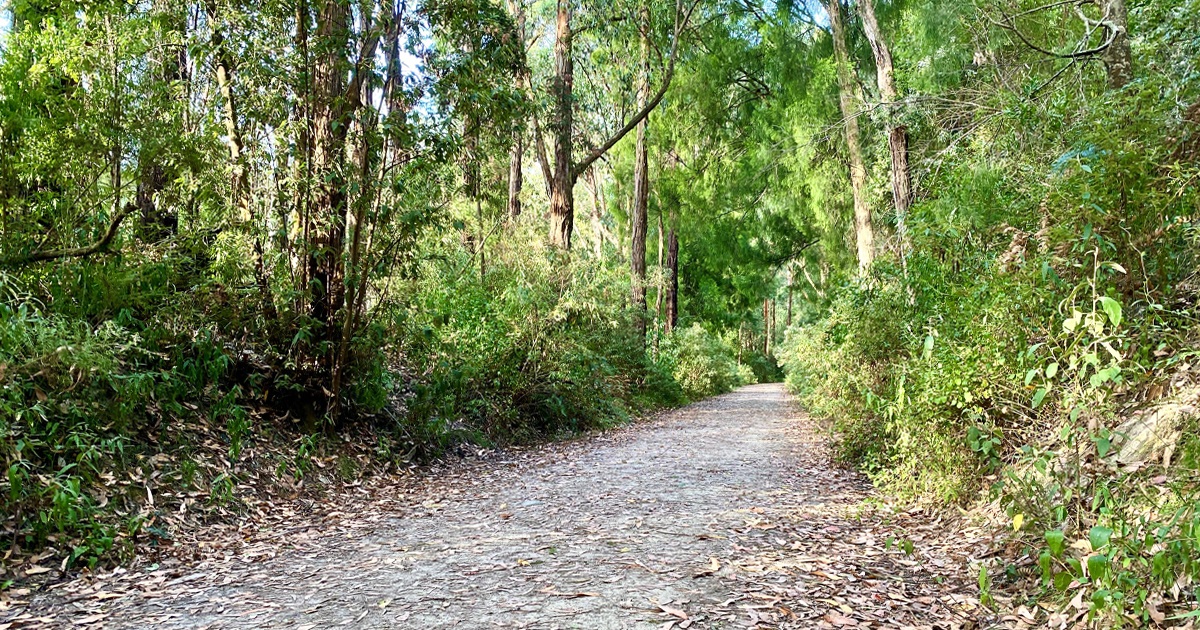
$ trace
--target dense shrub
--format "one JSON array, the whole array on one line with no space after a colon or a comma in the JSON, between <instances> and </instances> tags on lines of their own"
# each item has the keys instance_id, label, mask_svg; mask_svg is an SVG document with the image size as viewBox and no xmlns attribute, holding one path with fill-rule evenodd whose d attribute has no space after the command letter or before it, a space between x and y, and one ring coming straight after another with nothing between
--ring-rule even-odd
<instances>
[{"instance_id":1,"label":"dense shrub","mask_svg":"<svg viewBox=\"0 0 1200 630\"><path fill-rule=\"evenodd\" d=\"M644 409L680 403L683 394L673 377L645 353L627 312L607 306L629 289L627 275L588 258L569 261L556 253L538 249L533 253L496 251L482 280L477 272L454 273L460 269L432 264L414 285L414 300L393 309L397 351L411 374L408 423L439 426L484 440L522 440L605 426Z\"/></svg>"},{"instance_id":2,"label":"dense shrub","mask_svg":"<svg viewBox=\"0 0 1200 630\"><path fill-rule=\"evenodd\" d=\"M90 273L81 265L83 282L39 286L0 275L0 454L8 466L0 483L0 509L24 550L52 544L75 565L126 556L145 526L165 536L136 480L151 472L182 487L207 490L217 505L236 500L234 489L248 470L239 464L247 451L274 441L295 444L278 462L245 462L250 468L288 477L305 475L326 447L324 437L374 427L380 464L441 456L463 443L498 444L536 440L613 425L642 412L725 391L752 378L748 368L737 364L730 346L698 325L660 338L661 352L644 349L623 302L628 292L628 271L609 262L584 256L570 257L542 248L494 248L481 278L469 252L456 243L440 244L434 231L430 248L443 250L406 278L402 298L381 303L352 346L347 401L350 412L334 425L324 420L299 350L311 335L300 317L287 337L272 333L290 314L271 324L256 317L254 286L233 293L217 281L185 299L159 292L147 274L177 274L191 264L188 257L127 272ZM94 490L115 483L120 495Z\"/></svg>"},{"instance_id":3,"label":"dense shrub","mask_svg":"<svg viewBox=\"0 0 1200 630\"><path fill-rule=\"evenodd\" d=\"M1152 599L1179 579L1200 579L1194 556L1198 506L1195 461L1164 468L1160 459L1122 468L1114 458L1122 438L1117 428L1128 413L1162 395L1189 396L1195 381L1181 372L1197 340L1195 267L1200 253L1192 224L1200 201L1198 188L1179 183L1196 177L1196 166L1175 160L1190 124L1178 102L1163 102L1155 80L1092 101L1056 100L1039 109L1023 102L994 120L990 146L953 152L931 187L939 194L918 204L909 216L913 249L904 267L882 261L865 280L847 283L832 294L824 314L788 331L783 353L788 385L812 410L833 420L842 461L865 469L882 489L903 499L937 503L965 502L981 495L999 501L1018 537L1040 553L1041 590L1066 595L1070 584L1086 586L1093 613L1147 620L1157 613ZM1057 120L1069 111L1072 122L1031 134L1043 115ZM1154 498L1131 490L1153 482L1165 486Z\"/></svg>"},{"instance_id":4,"label":"dense shrub","mask_svg":"<svg viewBox=\"0 0 1200 630\"><path fill-rule=\"evenodd\" d=\"M660 349L664 361L672 366L674 377L689 398L696 399L728 391L742 385L756 382L753 372L746 366L737 362L735 350L724 340L710 333L698 322L689 327L680 329L665 339Z\"/></svg>"}]
</instances>

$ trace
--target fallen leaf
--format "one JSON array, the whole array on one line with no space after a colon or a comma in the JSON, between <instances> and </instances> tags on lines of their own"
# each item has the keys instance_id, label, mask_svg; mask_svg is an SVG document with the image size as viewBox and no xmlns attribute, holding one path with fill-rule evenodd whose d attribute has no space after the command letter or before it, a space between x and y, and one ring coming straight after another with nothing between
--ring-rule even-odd
<instances>
[{"instance_id":1,"label":"fallen leaf","mask_svg":"<svg viewBox=\"0 0 1200 630\"><path fill-rule=\"evenodd\" d=\"M664 605L659 605L660 610L665 613L685 621L689 619L688 614L682 610Z\"/></svg>"},{"instance_id":2,"label":"fallen leaf","mask_svg":"<svg viewBox=\"0 0 1200 630\"><path fill-rule=\"evenodd\" d=\"M858 626L858 621L842 614L836 611L831 611L822 618L829 623L838 626Z\"/></svg>"}]
</instances>

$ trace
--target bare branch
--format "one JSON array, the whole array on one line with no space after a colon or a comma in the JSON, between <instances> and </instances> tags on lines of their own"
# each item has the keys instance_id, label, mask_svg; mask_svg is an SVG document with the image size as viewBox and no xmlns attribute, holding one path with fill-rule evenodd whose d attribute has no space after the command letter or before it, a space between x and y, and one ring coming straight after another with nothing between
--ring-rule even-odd
<instances>
[{"instance_id":1,"label":"bare branch","mask_svg":"<svg viewBox=\"0 0 1200 630\"><path fill-rule=\"evenodd\" d=\"M20 266L34 263L66 258L78 258L87 257L99 253L106 252L119 230L121 223L138 207L130 202L111 221L105 232L99 240L87 246L33 252L27 255L0 261L0 267Z\"/></svg>"},{"instance_id":2,"label":"bare branch","mask_svg":"<svg viewBox=\"0 0 1200 630\"><path fill-rule=\"evenodd\" d=\"M1055 2L1035 9L1031 9L1015 15L1004 15L1002 20L996 20L988 16L988 21L994 25L1012 33L1027 47L1047 56L1064 59L1077 59L1093 57L1103 52L1109 48L1120 33L1120 29L1109 20L1103 19L1098 21L1089 19L1082 13L1081 6L1085 0L1072 0L1061 2ZM1017 17L1028 15L1032 13L1067 4L1074 4L1077 14L1085 24L1090 27L1073 51L1069 53L1060 53L1042 47L1032 41L1017 27L1015 21ZM1092 48L1083 48L1099 26L1105 29L1107 35L1104 42Z\"/></svg>"}]
</instances>

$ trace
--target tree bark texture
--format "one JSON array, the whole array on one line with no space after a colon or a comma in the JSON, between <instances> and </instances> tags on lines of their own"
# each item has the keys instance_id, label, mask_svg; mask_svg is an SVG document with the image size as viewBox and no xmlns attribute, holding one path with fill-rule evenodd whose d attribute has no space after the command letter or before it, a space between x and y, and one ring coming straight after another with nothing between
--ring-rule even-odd
<instances>
[{"instance_id":1,"label":"tree bark texture","mask_svg":"<svg viewBox=\"0 0 1200 630\"><path fill-rule=\"evenodd\" d=\"M678 280L679 244L676 225L673 219L668 234L666 267L667 279L666 314L665 320L666 332L671 332L676 328L678 321L678 311L679 285Z\"/></svg>"},{"instance_id":2,"label":"tree bark texture","mask_svg":"<svg viewBox=\"0 0 1200 630\"><path fill-rule=\"evenodd\" d=\"M665 291L665 286L664 259L665 253L664 249L665 241L663 218L661 208L657 215L657 264L659 271L656 286L655 315L655 322L656 330L659 325L658 322L662 319L663 311L663 303Z\"/></svg>"},{"instance_id":3,"label":"tree bark texture","mask_svg":"<svg viewBox=\"0 0 1200 630\"><path fill-rule=\"evenodd\" d=\"M513 144L510 150L510 159L508 185L508 214L513 219L519 217L522 211L521 194L523 186L523 168L524 140L525 130L519 127L513 134ZM525 13L522 0L509 0L510 11L514 14L517 36L523 48L525 41ZM525 91L524 73L519 73L515 80L518 91Z\"/></svg>"},{"instance_id":4,"label":"tree bark texture","mask_svg":"<svg viewBox=\"0 0 1200 630\"><path fill-rule=\"evenodd\" d=\"M894 79L893 60L888 46L879 27L874 8L874 0L859 0L859 7L865 33L872 49L876 63L876 73L881 102L886 109L891 167L891 179L899 245L902 265L906 259L908 244L906 221L912 201L911 174L908 162L908 133L906 127L898 122L895 106L897 95Z\"/></svg>"},{"instance_id":5,"label":"tree bark texture","mask_svg":"<svg viewBox=\"0 0 1200 630\"><path fill-rule=\"evenodd\" d=\"M866 200L866 172L860 144L860 133L857 117L859 112L855 101L853 69L847 48L840 0L826 0L826 6L829 17L834 47L839 87L839 102L844 121L844 126L849 158L850 176L853 199L857 257L860 275L865 275L874 259L874 235L871 220L871 212Z\"/></svg>"},{"instance_id":6,"label":"tree bark texture","mask_svg":"<svg viewBox=\"0 0 1200 630\"><path fill-rule=\"evenodd\" d=\"M550 229L549 238L552 245L564 249L570 249L574 218L574 206L573 187L575 179L572 172L573 96L573 70L571 18L571 0L558 0L556 16L556 35L554 53L555 74L553 87L555 102L555 118L553 122L554 150L550 202Z\"/></svg>"},{"instance_id":7,"label":"tree bark texture","mask_svg":"<svg viewBox=\"0 0 1200 630\"><path fill-rule=\"evenodd\" d=\"M573 70L571 12L571 0L558 0L556 13L555 62L555 75L553 83L553 94L555 102L553 127L554 143L554 168L549 177L550 209L550 222L549 239L552 245L565 249L570 249L574 220L573 186L579 176L586 171L618 142L637 127L663 99L672 81L681 34L698 2L685 10L682 3L677 4L676 22L672 41L660 87L633 116L604 142L592 149L579 162L574 162L572 141L573 129ZM535 117L535 133L541 138ZM548 170L543 159L543 172Z\"/></svg>"},{"instance_id":8,"label":"tree bark texture","mask_svg":"<svg viewBox=\"0 0 1200 630\"><path fill-rule=\"evenodd\" d=\"M1116 31L1111 43L1104 53L1104 59L1109 87L1115 89L1122 88L1132 80L1133 71L1132 64L1132 55L1128 35L1128 18L1125 0L1103 0L1102 5L1104 13L1103 19L1107 20Z\"/></svg>"}]
</instances>

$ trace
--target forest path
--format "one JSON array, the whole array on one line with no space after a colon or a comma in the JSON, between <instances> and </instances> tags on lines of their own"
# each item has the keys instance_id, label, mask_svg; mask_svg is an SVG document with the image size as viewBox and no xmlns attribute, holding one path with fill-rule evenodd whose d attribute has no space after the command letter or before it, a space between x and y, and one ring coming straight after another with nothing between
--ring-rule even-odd
<instances>
[{"instance_id":1,"label":"forest path","mask_svg":"<svg viewBox=\"0 0 1200 630\"><path fill-rule=\"evenodd\" d=\"M971 627L977 606L955 542L946 543L939 526L901 515L884 521L860 510L870 488L857 474L828 466L824 440L778 385L757 385L692 405L653 420L590 438L538 448L504 461L494 460L422 484L419 500L402 509L385 500L319 527L298 527L279 543L164 573L125 574L62 588L54 598L35 599L12 628L37 625L131 628L508 628ZM886 540L900 531L918 546L911 556L889 547Z\"/></svg>"}]
</instances>

